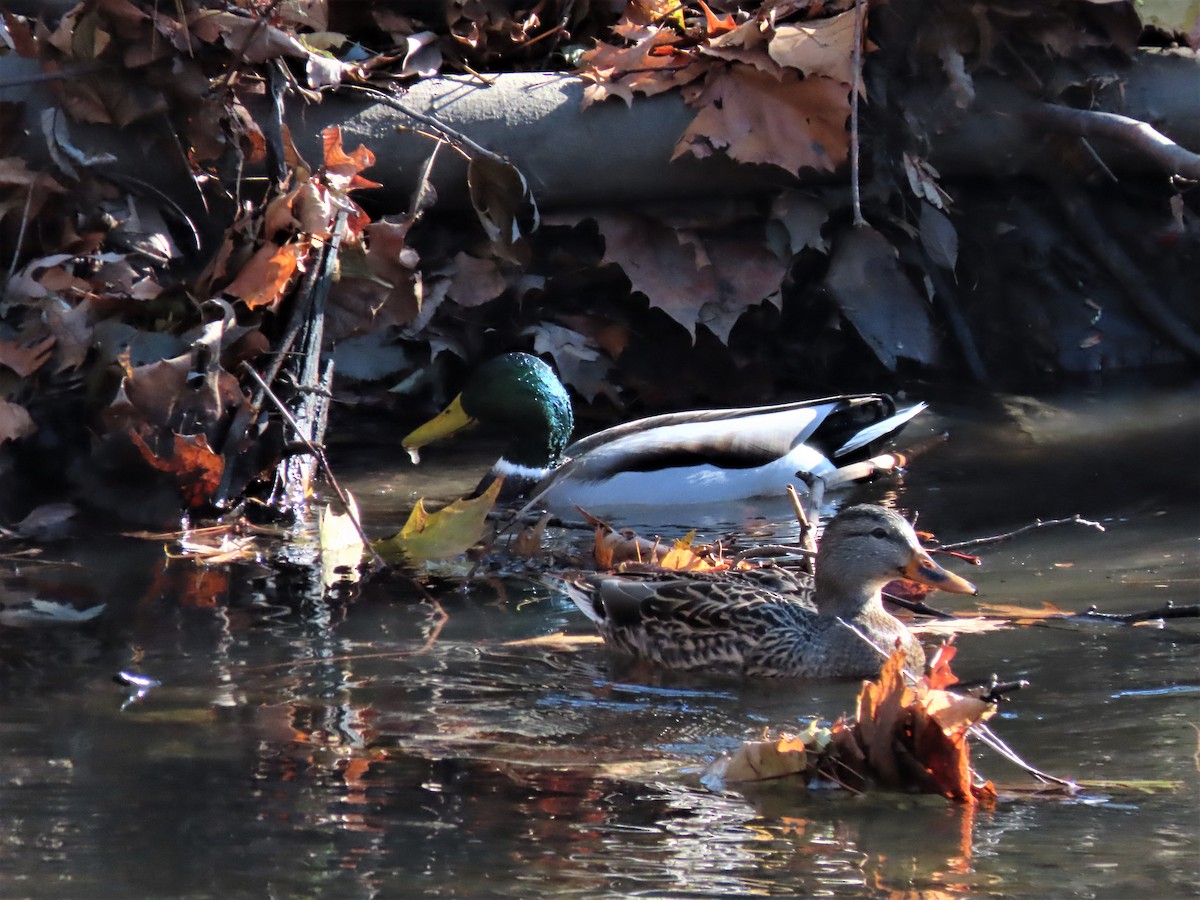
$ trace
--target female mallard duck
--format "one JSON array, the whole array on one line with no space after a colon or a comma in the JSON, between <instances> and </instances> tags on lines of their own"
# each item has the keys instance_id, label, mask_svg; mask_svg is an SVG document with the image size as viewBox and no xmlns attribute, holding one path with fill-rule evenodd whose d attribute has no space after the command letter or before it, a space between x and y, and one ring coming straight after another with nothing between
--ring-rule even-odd
<instances>
[{"instance_id":1,"label":"female mallard duck","mask_svg":"<svg viewBox=\"0 0 1200 900\"><path fill-rule=\"evenodd\" d=\"M525 499L562 514L578 506L589 510L696 503L718 503L781 494L787 484L819 476L831 487L848 471L842 467L873 455L883 443L926 407L922 403L897 412L892 398L877 394L841 396L765 407L668 413L621 424L567 445L573 426L572 406L566 390L547 363L525 353L510 353L488 361L475 372L461 392L440 414L405 437L402 445L411 452L476 422L506 432L513 440L480 487L504 475L503 500Z\"/></svg>"},{"instance_id":2,"label":"female mallard duck","mask_svg":"<svg viewBox=\"0 0 1200 900\"><path fill-rule=\"evenodd\" d=\"M670 574L645 578L630 575L594 576L585 581L568 583L565 589L582 611L596 623L610 649L675 670L699 669L763 676L824 678L877 676L886 655L899 643L907 653L906 668L919 675L924 668L924 651L906 627L882 607L881 588L898 577L950 592L975 594L975 586L936 564L920 546L913 528L898 513L873 505L857 505L844 510L827 525L819 546L814 577L765 573Z\"/></svg>"}]
</instances>

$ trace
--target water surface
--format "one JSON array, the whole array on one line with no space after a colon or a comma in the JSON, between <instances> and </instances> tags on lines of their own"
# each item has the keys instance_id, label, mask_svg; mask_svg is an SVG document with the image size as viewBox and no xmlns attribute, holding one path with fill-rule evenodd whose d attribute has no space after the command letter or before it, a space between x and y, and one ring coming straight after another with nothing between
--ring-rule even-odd
<instances>
[{"instance_id":1,"label":"water surface","mask_svg":"<svg viewBox=\"0 0 1200 900\"><path fill-rule=\"evenodd\" d=\"M5 599L32 595L106 610L84 626L0 631L0 894L32 897L579 896L1177 897L1196 896L1200 622L1182 620L1137 628L1060 623L960 637L956 671L963 677L1027 678L1031 683L994 722L996 730L1037 767L1081 780L1177 780L1177 790L1148 794L1118 786L1070 800L1014 797L974 814L932 797L814 793L776 783L717 793L703 788L697 774L709 760L766 728L851 711L856 685L640 675L615 671L599 646L542 647L509 642L556 633L589 634L589 622L515 563L505 575L485 569L465 587L454 573L428 580L424 590L396 575L330 594L320 589L308 564L244 563L206 568L165 558L161 544L92 535L49 548L48 556L78 565L7 568ZM1193 456L1200 434L1196 392L1138 392L1014 403L1021 423L944 402L923 429L951 428L952 439L915 462L909 473L858 492L921 513L921 525L948 541L1007 531L1034 520L1079 514L1102 521L1107 531L1062 526L982 548L982 568L955 567L980 585L982 603L1123 611L1195 602L1200 590L1200 496ZM429 453L418 470L382 444L361 443L334 454L377 533L396 528L417 494L450 497L472 487L491 450L467 445ZM745 530L786 540L795 532L784 503L728 511L702 537ZM111 679L124 668L144 672L164 683L138 702ZM1028 780L987 751L978 751L977 768L1000 783ZM947 609L971 609L974 598L935 597Z\"/></svg>"}]
</instances>

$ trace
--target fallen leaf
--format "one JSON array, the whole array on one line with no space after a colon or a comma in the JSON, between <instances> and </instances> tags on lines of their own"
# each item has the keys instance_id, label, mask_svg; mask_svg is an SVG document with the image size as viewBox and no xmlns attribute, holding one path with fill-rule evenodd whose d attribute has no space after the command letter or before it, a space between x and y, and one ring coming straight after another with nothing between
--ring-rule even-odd
<instances>
[{"instance_id":1,"label":"fallen leaf","mask_svg":"<svg viewBox=\"0 0 1200 900\"><path fill-rule=\"evenodd\" d=\"M426 512L423 499L418 501L403 529L391 537L372 544L377 552L387 560L402 560L414 563L457 556L478 542L482 536L487 515L494 506L503 480L498 478L477 498L457 500L435 513Z\"/></svg>"},{"instance_id":2,"label":"fallen leaf","mask_svg":"<svg viewBox=\"0 0 1200 900\"><path fill-rule=\"evenodd\" d=\"M846 318L889 370L895 371L898 358L907 358L928 366L936 362L937 348L927 306L900 267L895 250L884 236L871 227L855 227L842 232L835 243L826 285Z\"/></svg>"},{"instance_id":3,"label":"fallen leaf","mask_svg":"<svg viewBox=\"0 0 1200 900\"><path fill-rule=\"evenodd\" d=\"M360 573L358 567L364 551L363 542L353 521L359 517L357 504L352 494L347 493L348 505L346 511L339 513L334 511L332 504L322 506L319 511L318 534L320 549L322 583L326 588L338 583L353 583L359 581Z\"/></svg>"},{"instance_id":4,"label":"fallen leaf","mask_svg":"<svg viewBox=\"0 0 1200 900\"><path fill-rule=\"evenodd\" d=\"M262 246L242 268L232 282L225 287L224 293L242 299L250 309L272 305L278 302L286 292L297 269L300 258L308 249L297 244L290 244L281 247L271 241Z\"/></svg>"},{"instance_id":5,"label":"fallen leaf","mask_svg":"<svg viewBox=\"0 0 1200 900\"><path fill-rule=\"evenodd\" d=\"M22 406L6 400L0 400L0 444L13 440L26 437L36 432L37 427L26 409Z\"/></svg>"},{"instance_id":6,"label":"fallen leaf","mask_svg":"<svg viewBox=\"0 0 1200 900\"><path fill-rule=\"evenodd\" d=\"M802 23L776 26L768 51L771 58L781 65L796 69L807 76L824 76L850 85L854 78L853 60L855 23L855 11L851 9L830 18L810 20Z\"/></svg>"},{"instance_id":7,"label":"fallen leaf","mask_svg":"<svg viewBox=\"0 0 1200 900\"><path fill-rule=\"evenodd\" d=\"M848 84L816 76L802 79L791 70L780 79L747 66L735 64L724 70L712 70L701 85L687 87L684 92L687 103L700 111L677 143L672 159L689 152L698 157L707 157L714 150L724 150L733 159L748 163L763 163L777 166L792 174L806 168L832 172L848 158L849 140L846 124L850 112Z\"/></svg>"},{"instance_id":8,"label":"fallen leaf","mask_svg":"<svg viewBox=\"0 0 1200 900\"><path fill-rule=\"evenodd\" d=\"M50 359L56 340L55 336L49 336L25 346L16 341L0 341L0 364L7 366L23 378L27 377L37 371Z\"/></svg>"},{"instance_id":9,"label":"fallen leaf","mask_svg":"<svg viewBox=\"0 0 1200 900\"><path fill-rule=\"evenodd\" d=\"M922 203L919 222L919 231L921 243L932 261L937 265L952 272L956 267L958 252L958 235L955 227L947 215L928 203Z\"/></svg>"},{"instance_id":10,"label":"fallen leaf","mask_svg":"<svg viewBox=\"0 0 1200 900\"><path fill-rule=\"evenodd\" d=\"M172 442L170 450L162 455L156 454L136 430L129 429L128 436L147 463L157 470L172 475L183 499L188 508L198 507L210 500L220 485L222 475L224 471L224 459L212 451L204 435L184 435L172 433Z\"/></svg>"}]
</instances>

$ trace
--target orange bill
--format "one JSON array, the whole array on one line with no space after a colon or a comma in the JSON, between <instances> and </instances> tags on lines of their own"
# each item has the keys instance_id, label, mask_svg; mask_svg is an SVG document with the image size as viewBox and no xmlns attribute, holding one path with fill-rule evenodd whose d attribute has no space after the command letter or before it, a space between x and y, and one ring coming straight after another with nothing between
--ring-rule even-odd
<instances>
[{"instance_id":1,"label":"orange bill","mask_svg":"<svg viewBox=\"0 0 1200 900\"><path fill-rule=\"evenodd\" d=\"M902 571L903 576L912 581L936 589L953 593L977 595L977 589L973 584L938 565L925 551L917 551L909 563Z\"/></svg>"}]
</instances>

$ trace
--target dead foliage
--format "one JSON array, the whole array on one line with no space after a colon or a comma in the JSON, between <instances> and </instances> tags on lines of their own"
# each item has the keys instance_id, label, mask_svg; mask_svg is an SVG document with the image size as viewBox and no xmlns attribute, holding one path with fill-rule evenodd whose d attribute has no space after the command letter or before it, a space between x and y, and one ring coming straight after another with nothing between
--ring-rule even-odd
<instances>
[{"instance_id":1,"label":"dead foliage","mask_svg":"<svg viewBox=\"0 0 1200 900\"><path fill-rule=\"evenodd\" d=\"M696 114L676 145L675 156L721 155L788 174L841 172L848 155L856 38L853 3L677 4L544 2L528 5L462 0L420 11L339 3L274 4L185 0L168 7L135 0L86 0L57 18L3 13L0 36L9 56L36 68L43 87L35 108L0 102L0 263L7 275L0 307L0 450L19 474L0 494L0 519L12 523L55 492L142 522L231 510L288 450L289 436L239 369L244 360L270 368L282 349L293 298L315 279L319 254L340 241L325 319L325 341L351 379L399 381L434 362L431 378L405 381L406 390L428 390L488 353L520 344L554 358L564 379L584 400L678 406L694 397L738 403L854 357L870 373L940 364L944 305L963 243L953 197L922 153L928 137L973 103L979 75L998 71L1044 99L1068 102L1099 87L1131 53L1144 28L1130 2L951 4L885 21L874 2L866 6L864 109L870 127L906 123L890 147L879 141L867 194L872 228L849 229L842 188L784 189L769 201L715 202L690 209L561 213L542 223L536 210L536 175L428 122L429 134L470 158L468 177L476 223L427 219L437 199L425 183L406 210L370 210L372 147L344 147L336 128L325 132L321 159L302 159L278 110L337 91L451 73L573 68L589 82L589 104L678 91ZM924 78L951 100L937 116L916 119L880 86ZM92 144L93 128L122 129L146 164L144 179L109 173L112 157ZM1181 194L1164 214L1163 234L1192 241L1193 216ZM1187 23L1155 10L1157 34L1195 41ZM970 336L953 329L969 357Z\"/></svg>"}]
</instances>

